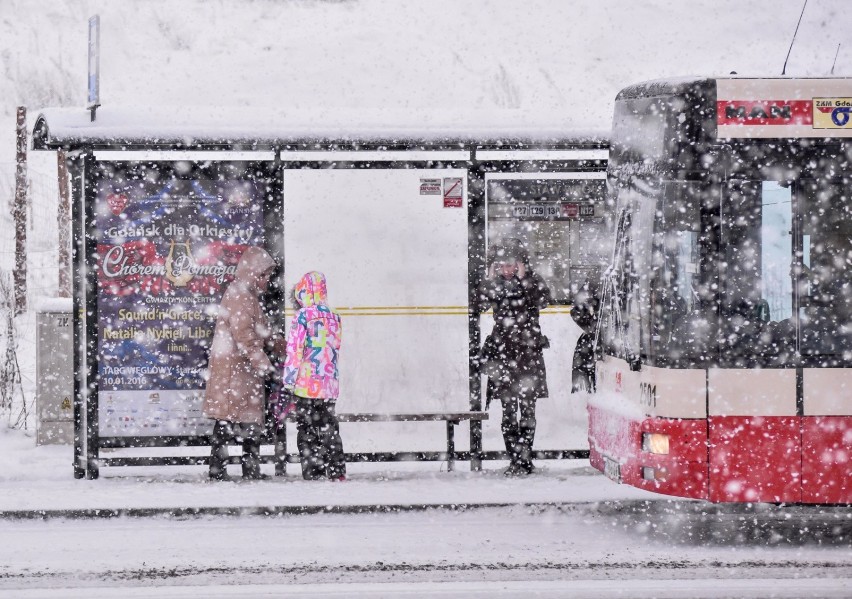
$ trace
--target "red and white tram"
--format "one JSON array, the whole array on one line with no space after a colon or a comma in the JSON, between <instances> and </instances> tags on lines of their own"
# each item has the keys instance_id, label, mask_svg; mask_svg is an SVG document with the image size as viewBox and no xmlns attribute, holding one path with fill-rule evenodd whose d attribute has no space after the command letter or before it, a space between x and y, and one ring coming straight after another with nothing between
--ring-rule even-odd
<instances>
[{"instance_id":1,"label":"red and white tram","mask_svg":"<svg viewBox=\"0 0 852 599\"><path fill-rule=\"evenodd\" d=\"M619 482L665 494L721 502L852 503L852 114L852 79L750 79L733 77L652 82L625 88L616 99L607 185L615 239L612 263L603 279L597 337L596 393L589 400L591 464Z\"/></svg>"}]
</instances>

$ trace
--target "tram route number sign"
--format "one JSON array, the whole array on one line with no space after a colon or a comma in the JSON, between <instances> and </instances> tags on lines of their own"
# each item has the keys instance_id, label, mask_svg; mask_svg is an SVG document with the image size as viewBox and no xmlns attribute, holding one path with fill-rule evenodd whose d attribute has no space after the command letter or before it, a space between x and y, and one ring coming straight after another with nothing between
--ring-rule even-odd
<instances>
[{"instance_id":1,"label":"tram route number sign","mask_svg":"<svg viewBox=\"0 0 852 599\"><path fill-rule=\"evenodd\" d=\"M545 220L556 219L573 219L589 217L594 217L595 213L593 204L568 203L558 204L526 203L519 203L512 206L512 211L513 217L525 219L541 219Z\"/></svg>"},{"instance_id":2,"label":"tram route number sign","mask_svg":"<svg viewBox=\"0 0 852 599\"><path fill-rule=\"evenodd\" d=\"M548 219L557 218L561 216L560 206L554 204L517 204L513 206L513 216L517 218Z\"/></svg>"},{"instance_id":3,"label":"tram route number sign","mask_svg":"<svg viewBox=\"0 0 852 599\"><path fill-rule=\"evenodd\" d=\"M592 204L566 203L562 205L562 216L566 218L576 218L595 217L595 206Z\"/></svg>"}]
</instances>

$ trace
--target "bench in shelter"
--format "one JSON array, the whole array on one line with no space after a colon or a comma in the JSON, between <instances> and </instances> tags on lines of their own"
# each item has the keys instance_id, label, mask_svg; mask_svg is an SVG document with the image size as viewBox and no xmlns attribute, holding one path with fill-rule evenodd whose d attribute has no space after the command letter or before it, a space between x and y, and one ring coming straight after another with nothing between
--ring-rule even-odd
<instances>
[{"instance_id":1,"label":"bench in shelter","mask_svg":"<svg viewBox=\"0 0 852 599\"><path fill-rule=\"evenodd\" d=\"M447 445L446 452L425 451L417 452L362 452L345 454L345 461L350 462L404 461L447 461L447 471L453 471L455 460L468 460L475 461L477 470L481 456L474 456L469 452L456 452L454 438L455 426L462 421L483 421L488 419L488 413L479 411L461 411L455 412L391 413L337 413L339 422L429 422L442 421L446 422ZM287 436L285 427L278 432L274 453L275 475L286 475L286 463L299 463L299 455L287 453ZM295 415L290 413L287 421L295 422Z\"/></svg>"}]
</instances>

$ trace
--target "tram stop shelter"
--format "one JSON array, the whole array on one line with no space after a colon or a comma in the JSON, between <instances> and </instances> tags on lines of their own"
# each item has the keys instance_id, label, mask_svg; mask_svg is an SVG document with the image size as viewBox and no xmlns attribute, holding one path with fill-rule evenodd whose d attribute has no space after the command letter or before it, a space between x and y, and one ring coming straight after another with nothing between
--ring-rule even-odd
<instances>
[{"instance_id":1,"label":"tram stop shelter","mask_svg":"<svg viewBox=\"0 0 852 599\"><path fill-rule=\"evenodd\" d=\"M555 301L541 321L560 358L547 358L550 389L569 394L571 382L570 305L573 287L596 278L604 260L606 136L592 132L573 133L538 127L506 127L459 115L443 121L424 119L421 126L369 118L296 120L285 113L260 114L214 109L125 109L101 107L94 122L84 109L47 109L38 116L33 132L34 150L66 150L72 183L73 337L67 345L74 358L74 474L96 479L102 466L203 464L212 422L201 415L207 355L217 304L245 247L264 246L280 265L267 300L282 332L292 311L287 292L304 272L318 269L328 276L330 302L342 315L344 324L339 409L355 428L344 432L348 461L402 460L469 460L476 470L484 459L506 458L505 451L483 449L482 381L474 363L491 317L479 315L473 298L486 270L486 247L505 236L521 237L530 248L533 265L549 282ZM286 451L286 437L276 433L270 416L266 443L275 446L274 454L261 456L280 473L299 456ZM447 422L447 447L421 446L418 420ZM538 451L536 458L587 457L587 449L565 446ZM470 429L467 449L456 451L452 431L461 422Z\"/></svg>"}]
</instances>

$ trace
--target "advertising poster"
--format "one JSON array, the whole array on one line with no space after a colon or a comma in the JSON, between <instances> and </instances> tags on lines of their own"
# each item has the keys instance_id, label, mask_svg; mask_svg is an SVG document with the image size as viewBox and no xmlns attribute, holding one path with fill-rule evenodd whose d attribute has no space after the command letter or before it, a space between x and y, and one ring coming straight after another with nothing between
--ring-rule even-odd
<instances>
[{"instance_id":1,"label":"advertising poster","mask_svg":"<svg viewBox=\"0 0 852 599\"><path fill-rule=\"evenodd\" d=\"M264 181L172 178L152 181L144 177L133 179L115 177L101 179L97 187L96 222L98 241L98 263L99 435L104 436L190 436L210 434L213 425L201 413L209 346L213 335L217 307L245 248L264 245L263 213Z\"/></svg>"}]
</instances>

